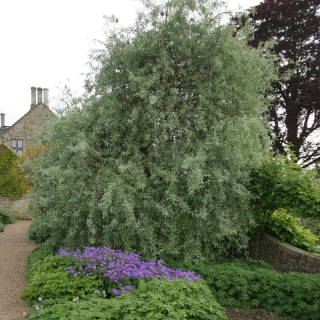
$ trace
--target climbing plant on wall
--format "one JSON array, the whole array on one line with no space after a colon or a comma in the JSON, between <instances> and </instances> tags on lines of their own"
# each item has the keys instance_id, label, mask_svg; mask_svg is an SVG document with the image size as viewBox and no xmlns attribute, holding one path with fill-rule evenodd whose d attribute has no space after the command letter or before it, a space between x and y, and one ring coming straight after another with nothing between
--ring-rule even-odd
<instances>
[{"instance_id":1,"label":"climbing plant on wall","mask_svg":"<svg viewBox=\"0 0 320 320\"><path fill-rule=\"evenodd\" d=\"M18 197L22 196L26 193L29 188L30 184L30 180L26 176L25 172L21 167L21 159L10 149L3 145L0 145L0 196Z\"/></svg>"}]
</instances>

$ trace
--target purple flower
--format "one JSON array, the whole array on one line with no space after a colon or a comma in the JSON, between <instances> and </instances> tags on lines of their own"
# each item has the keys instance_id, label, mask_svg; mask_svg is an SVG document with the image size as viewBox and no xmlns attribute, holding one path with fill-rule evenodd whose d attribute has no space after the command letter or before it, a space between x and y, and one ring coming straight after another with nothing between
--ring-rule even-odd
<instances>
[{"instance_id":1,"label":"purple flower","mask_svg":"<svg viewBox=\"0 0 320 320\"><path fill-rule=\"evenodd\" d=\"M148 262L140 260L141 257L135 253L124 253L120 250L116 250L105 247L98 248L94 247L86 247L82 253L79 249L74 252L69 252L67 248L66 249L60 248L59 254L65 256L73 256L78 262L82 264L77 267L71 266L68 267L68 272L76 276L80 275L87 276L95 274L99 272L119 286L120 289L111 289L116 296L126 292L135 290L134 286L127 285L127 281L131 282L145 278L149 279L156 278L166 278L170 280L177 280L184 277L188 281L195 281L202 280L200 276L196 275L193 271L183 271L179 269L176 270L166 267L163 260L153 261L148 261Z\"/></svg>"}]
</instances>

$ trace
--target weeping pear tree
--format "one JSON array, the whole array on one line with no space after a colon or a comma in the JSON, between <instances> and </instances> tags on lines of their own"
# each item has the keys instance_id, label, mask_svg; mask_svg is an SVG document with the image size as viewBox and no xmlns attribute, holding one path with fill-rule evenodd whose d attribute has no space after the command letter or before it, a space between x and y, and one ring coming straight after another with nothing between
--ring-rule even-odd
<instances>
[{"instance_id":1,"label":"weeping pear tree","mask_svg":"<svg viewBox=\"0 0 320 320\"><path fill-rule=\"evenodd\" d=\"M59 118L48 126L42 136L43 152L29 169L34 183L31 195L31 206L38 231L49 230L51 243L73 248L91 245L105 245L113 248L137 252L147 259L161 259L210 260L217 256L244 251L248 244L248 231L254 223L250 203L251 195L247 189L250 171L258 165L270 146L265 121L261 115L266 112L268 103L262 96L275 78L273 55L269 55L267 47L250 48L247 44L247 35L251 31L244 29L234 38L234 26L223 25L220 20L224 8L219 4L209 0L170 0L163 3L144 1L144 11L139 13L135 24L127 29L111 25L102 48L91 57L92 71L86 79L86 94L80 99L74 99Z\"/></svg>"}]
</instances>

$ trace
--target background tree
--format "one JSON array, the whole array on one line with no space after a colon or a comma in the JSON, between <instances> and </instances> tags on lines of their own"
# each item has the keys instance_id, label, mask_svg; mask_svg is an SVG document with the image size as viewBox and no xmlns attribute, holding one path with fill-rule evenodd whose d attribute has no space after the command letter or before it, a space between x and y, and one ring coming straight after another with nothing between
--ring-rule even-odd
<instances>
[{"instance_id":1,"label":"background tree","mask_svg":"<svg viewBox=\"0 0 320 320\"><path fill-rule=\"evenodd\" d=\"M274 149L277 153L286 154L289 144L303 167L307 167L320 160L320 145L319 141L320 123L320 0L265 0L254 8L255 13L250 13L248 17L243 16L233 19L239 26L239 21L243 25L248 18L254 29L253 34L254 38L249 44L256 48L260 44L272 40L276 41L271 51L278 57L280 79L273 83L273 88L269 93L274 99L269 108L269 117L272 124L272 137L274 141Z\"/></svg>"},{"instance_id":2,"label":"background tree","mask_svg":"<svg viewBox=\"0 0 320 320\"><path fill-rule=\"evenodd\" d=\"M38 228L46 227L50 229L50 239L54 244L75 247L87 245L105 245L127 251L137 251L145 258L213 259L215 255L226 254L231 247L238 253L248 246L247 230L254 224L250 207L251 196L247 188L250 178L250 171L257 166L269 148L269 141L262 113L266 111L267 101L260 98L275 78L273 57L263 53L265 48L252 49L248 47L245 30L237 37L233 37L234 26L221 26L216 18L219 7L215 2L202 0L173 0L157 5L150 1L145 1L145 11L139 14L137 22L132 28L111 30L104 44L104 49L93 55L91 62L94 67L86 82L87 94L81 99L74 100L58 119L48 125L42 137L43 151L30 168L33 182L31 202Z\"/></svg>"}]
</instances>

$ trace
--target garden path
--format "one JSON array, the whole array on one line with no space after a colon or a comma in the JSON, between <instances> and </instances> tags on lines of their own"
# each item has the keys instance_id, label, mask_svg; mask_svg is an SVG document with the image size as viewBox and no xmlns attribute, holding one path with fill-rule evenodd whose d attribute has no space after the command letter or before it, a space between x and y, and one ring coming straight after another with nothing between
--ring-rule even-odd
<instances>
[{"instance_id":1,"label":"garden path","mask_svg":"<svg viewBox=\"0 0 320 320\"><path fill-rule=\"evenodd\" d=\"M0 320L19 320L24 319L23 312L28 310L27 304L21 299L21 295L28 284L26 274L26 263L28 254L36 245L28 239L27 230L31 223L31 220L17 220L14 224L6 225L4 232L0 233Z\"/></svg>"}]
</instances>

